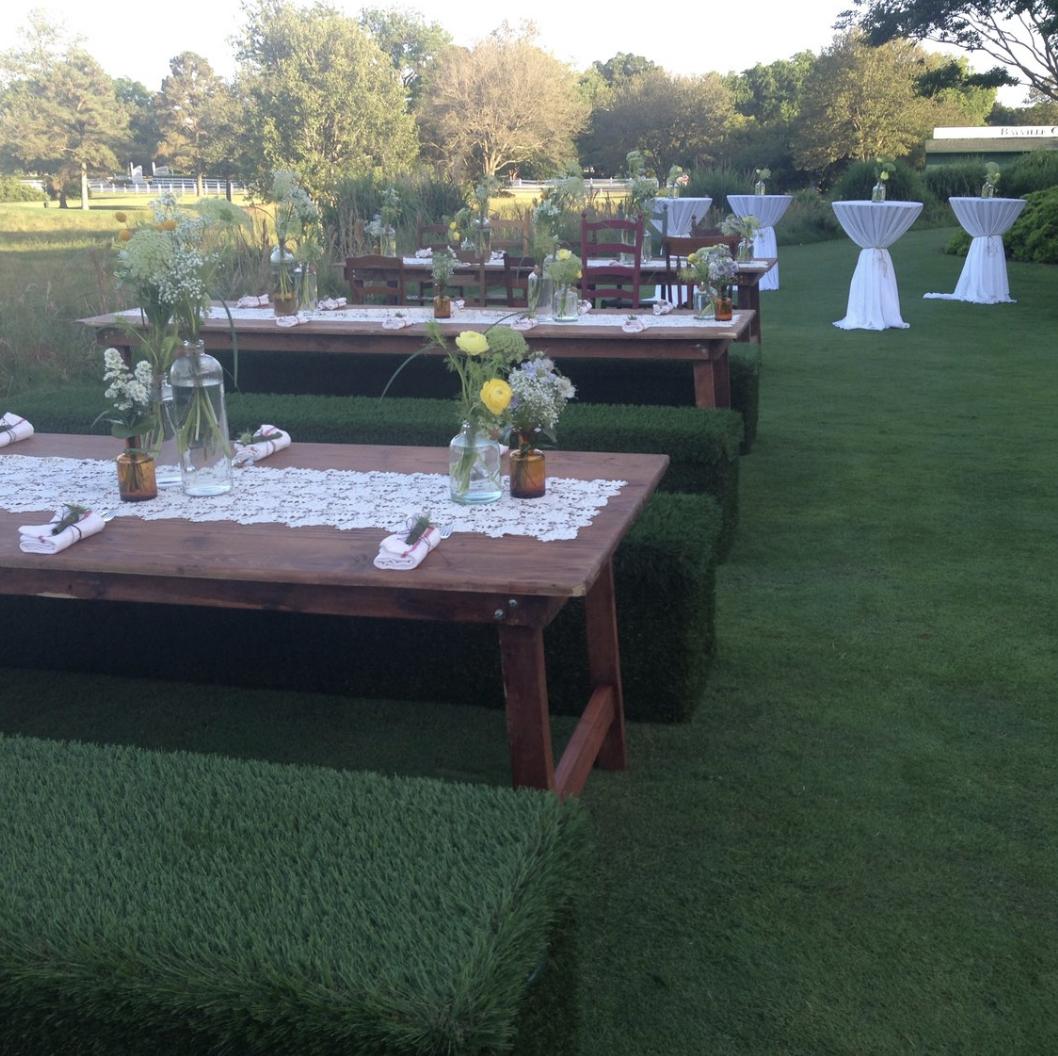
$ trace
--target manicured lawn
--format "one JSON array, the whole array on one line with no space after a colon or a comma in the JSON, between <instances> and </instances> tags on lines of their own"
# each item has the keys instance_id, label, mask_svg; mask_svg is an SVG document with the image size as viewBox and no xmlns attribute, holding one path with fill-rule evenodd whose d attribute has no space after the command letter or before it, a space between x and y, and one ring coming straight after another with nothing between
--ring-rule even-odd
<instances>
[{"instance_id":1,"label":"manicured lawn","mask_svg":"<svg viewBox=\"0 0 1058 1056\"><path fill-rule=\"evenodd\" d=\"M921 293L954 289L962 261L940 253L950 230L911 231L892 248L908 330L839 332L857 249L847 241L781 248L782 289L765 294L761 426L753 453L743 461L740 535L718 578L720 657L713 682L691 725L631 727L629 772L592 774L584 798L595 832L594 869L584 886L581 941L585 967L583 1056L1041 1056L1058 1052L1058 862L1054 818L1058 816L1058 578L1054 574L1057 513L1058 273L1053 267L1009 266L1014 305L984 306L922 299ZM6 670L0 730L106 740L496 782L507 780L502 713L224 688L212 694L188 686ZM194 635L191 611L182 627L148 627L147 641L175 677Z\"/></svg>"}]
</instances>

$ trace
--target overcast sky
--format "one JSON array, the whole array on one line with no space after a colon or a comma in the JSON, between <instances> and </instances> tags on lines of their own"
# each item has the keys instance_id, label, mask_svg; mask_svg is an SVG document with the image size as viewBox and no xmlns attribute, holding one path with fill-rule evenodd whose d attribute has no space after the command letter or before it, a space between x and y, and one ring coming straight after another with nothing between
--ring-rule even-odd
<instances>
[{"instance_id":1,"label":"overcast sky","mask_svg":"<svg viewBox=\"0 0 1058 1056\"><path fill-rule=\"evenodd\" d=\"M852 5L852 0L758 0L742 5L653 5L628 1L620 15L618 3L572 3L567 0L535 0L530 4L509 6L530 13L539 31L538 44L580 70L623 51L642 55L676 74L741 72L759 63L766 65L806 50L817 54L834 39L833 25L841 11ZM103 4L77 0L29 0L69 33L82 36L87 49L111 77L129 77L156 91L169 71L169 59L186 50L203 55L218 73L230 77L234 71L234 48L230 39L239 31L243 6L234 0L176 0L152 4ZM414 10L446 27L458 44L469 45L487 35L503 21L505 5L427 0L405 4L334 1L328 5L355 17L363 6ZM10 11L0 22L0 51L20 46L19 31L27 25L26 16L13 17ZM1021 102L1023 90L1004 90L1002 98L1008 105ZM986 69L995 64L983 57L970 57L973 68ZM514 14L507 19L516 25L522 17Z\"/></svg>"}]
</instances>

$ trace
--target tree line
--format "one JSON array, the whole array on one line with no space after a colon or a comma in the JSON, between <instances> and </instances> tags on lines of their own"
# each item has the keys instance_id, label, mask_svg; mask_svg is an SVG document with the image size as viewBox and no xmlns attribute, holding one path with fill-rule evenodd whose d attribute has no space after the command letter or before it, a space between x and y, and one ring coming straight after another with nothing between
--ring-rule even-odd
<instances>
[{"instance_id":1,"label":"tree line","mask_svg":"<svg viewBox=\"0 0 1058 1056\"><path fill-rule=\"evenodd\" d=\"M597 175L623 175L629 150L637 150L660 181L671 169L725 166L744 171L767 165L776 187L825 186L851 161L882 157L918 159L934 125L980 125L989 120L1055 123L1058 105L1036 84L1030 109L1012 112L995 107L997 77L971 75L966 61L945 58L902 36L849 24L824 49L732 74L675 75L641 56L625 52L576 72L538 46L533 25L502 26L470 50L455 46L443 26L403 10L367 9L354 20L321 3L304 9L287 0L259 0L244 7L245 24L236 46L236 74L229 80L217 74L204 57L188 51L174 57L157 92L127 78L111 78L77 41L67 41L38 11L30 14L21 47L0 55L0 168L43 176L61 199L89 175L114 175L134 164L162 163L184 175L226 177L258 187L275 168L293 168L315 195L347 177L389 178L422 168L461 183L492 174L545 178L574 166Z\"/></svg>"}]
</instances>

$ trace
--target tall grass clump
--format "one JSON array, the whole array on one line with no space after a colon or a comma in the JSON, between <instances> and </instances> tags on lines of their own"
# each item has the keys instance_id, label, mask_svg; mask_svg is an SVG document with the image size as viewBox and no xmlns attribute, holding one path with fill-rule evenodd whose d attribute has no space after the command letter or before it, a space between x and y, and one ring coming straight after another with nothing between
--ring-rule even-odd
<instances>
[{"instance_id":1,"label":"tall grass clump","mask_svg":"<svg viewBox=\"0 0 1058 1056\"><path fill-rule=\"evenodd\" d=\"M779 224L775 229L777 241L780 245L805 245L844 237L844 233L828 200L815 190L801 190L793 193L791 203Z\"/></svg>"},{"instance_id":2,"label":"tall grass clump","mask_svg":"<svg viewBox=\"0 0 1058 1056\"><path fill-rule=\"evenodd\" d=\"M1000 191L1004 197L1023 197L1028 194L1058 186L1058 151L1040 149L1021 156L1002 169Z\"/></svg>"},{"instance_id":3,"label":"tall grass clump","mask_svg":"<svg viewBox=\"0 0 1058 1056\"><path fill-rule=\"evenodd\" d=\"M975 197L979 195L986 175L986 164L983 159L947 165L929 166L924 170L923 177L926 187L940 202L945 202L952 197ZM1000 178L1000 193L1005 193L1005 175Z\"/></svg>"}]
</instances>

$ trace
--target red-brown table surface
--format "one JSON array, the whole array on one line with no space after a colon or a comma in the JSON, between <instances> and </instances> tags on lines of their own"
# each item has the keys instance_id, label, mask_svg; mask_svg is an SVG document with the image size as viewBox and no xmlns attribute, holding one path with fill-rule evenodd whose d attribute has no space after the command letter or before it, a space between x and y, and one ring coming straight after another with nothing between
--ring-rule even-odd
<instances>
[{"instance_id":1,"label":"red-brown table surface","mask_svg":"<svg viewBox=\"0 0 1058 1056\"><path fill-rule=\"evenodd\" d=\"M385 529L340 530L327 527L116 518L101 532L56 555L27 555L19 550L17 526L41 520L35 513L0 511L0 592L7 594L274 610L337 615L491 623L499 628L513 783L578 795L594 762L608 769L624 769L626 756L612 566L613 553L668 466L668 456L565 452L548 452L549 476L589 479L620 479L628 482L573 539L543 542L530 537L455 533L414 572L380 571L372 565ZM591 697L557 768L552 755L542 630L571 597L585 597ZM270 467L447 473L447 449L297 443L267 460ZM116 442L107 437L38 434L0 451L0 458L41 457L113 458ZM250 486L253 469L239 471L236 487ZM77 497L57 496L56 506Z\"/></svg>"}]
</instances>

